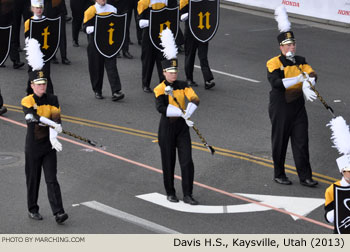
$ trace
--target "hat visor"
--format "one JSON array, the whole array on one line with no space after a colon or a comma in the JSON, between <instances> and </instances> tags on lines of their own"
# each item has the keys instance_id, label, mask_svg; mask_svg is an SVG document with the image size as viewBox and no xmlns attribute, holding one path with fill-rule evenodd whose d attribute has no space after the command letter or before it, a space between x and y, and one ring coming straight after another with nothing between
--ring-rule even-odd
<instances>
[{"instance_id":1,"label":"hat visor","mask_svg":"<svg viewBox=\"0 0 350 252\"><path fill-rule=\"evenodd\" d=\"M178 71L177 67L172 67L164 69L165 72L168 72L177 73Z\"/></svg>"},{"instance_id":2,"label":"hat visor","mask_svg":"<svg viewBox=\"0 0 350 252\"><path fill-rule=\"evenodd\" d=\"M287 39L285 40L284 40L279 44L282 45L292 44L296 42L295 39Z\"/></svg>"},{"instance_id":3,"label":"hat visor","mask_svg":"<svg viewBox=\"0 0 350 252\"><path fill-rule=\"evenodd\" d=\"M36 79L31 82L34 84L40 84L38 85L43 84L47 84L47 79L45 78L39 78L41 79Z\"/></svg>"}]
</instances>

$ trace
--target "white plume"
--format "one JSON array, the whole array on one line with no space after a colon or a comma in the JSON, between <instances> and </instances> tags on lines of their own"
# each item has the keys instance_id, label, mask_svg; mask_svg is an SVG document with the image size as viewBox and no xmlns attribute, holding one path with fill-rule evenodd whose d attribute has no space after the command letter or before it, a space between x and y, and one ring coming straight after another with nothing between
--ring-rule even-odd
<instances>
[{"instance_id":1,"label":"white plume","mask_svg":"<svg viewBox=\"0 0 350 252\"><path fill-rule=\"evenodd\" d=\"M291 30L291 23L289 22L287 13L286 9L284 5L281 5L275 9L275 20L276 20L278 24L278 28L280 32L286 32Z\"/></svg>"},{"instance_id":2,"label":"white plume","mask_svg":"<svg viewBox=\"0 0 350 252\"><path fill-rule=\"evenodd\" d=\"M164 49L160 51L162 51L165 58L169 60L172 59L176 58L177 56L178 51L175 42L174 36L172 32L169 28L167 28L161 32L161 45Z\"/></svg>"},{"instance_id":3,"label":"white plume","mask_svg":"<svg viewBox=\"0 0 350 252\"><path fill-rule=\"evenodd\" d=\"M27 40L26 39L26 44L25 48L27 57L26 58L28 62L28 64L32 67L33 71L36 70L40 70L42 69L44 65L44 61L43 58L44 56L40 48L41 46L39 42L36 39L32 38Z\"/></svg>"},{"instance_id":4,"label":"white plume","mask_svg":"<svg viewBox=\"0 0 350 252\"><path fill-rule=\"evenodd\" d=\"M332 119L329 124L326 125L331 127L332 133L331 139L334 145L335 146L331 146L337 149L340 154L350 154L350 134L349 127L343 117L339 116L337 117Z\"/></svg>"}]
</instances>

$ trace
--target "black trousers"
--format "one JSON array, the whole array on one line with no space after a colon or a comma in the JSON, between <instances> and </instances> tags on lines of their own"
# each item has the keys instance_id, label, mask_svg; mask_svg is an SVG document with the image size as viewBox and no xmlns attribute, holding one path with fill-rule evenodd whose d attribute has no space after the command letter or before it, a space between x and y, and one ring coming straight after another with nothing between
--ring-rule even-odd
<instances>
[{"instance_id":1,"label":"black trousers","mask_svg":"<svg viewBox=\"0 0 350 252\"><path fill-rule=\"evenodd\" d=\"M155 48L150 39L149 34L149 28L144 28L142 31L142 51L141 55L142 67L142 87L150 87L150 82L151 82L154 64L156 63L159 79L159 83L163 81L164 79L163 70L161 65L161 61L164 59L162 53L156 48Z\"/></svg>"},{"instance_id":2,"label":"black trousers","mask_svg":"<svg viewBox=\"0 0 350 252\"><path fill-rule=\"evenodd\" d=\"M89 73L93 91L95 92L102 93L103 82L104 72L105 67L111 88L112 94L116 92L121 90L121 84L117 67L117 61L116 56L111 58L107 58L101 55L97 50L93 41L93 33L89 35L89 43L87 48L88 58Z\"/></svg>"},{"instance_id":3,"label":"black trousers","mask_svg":"<svg viewBox=\"0 0 350 252\"><path fill-rule=\"evenodd\" d=\"M60 212L64 212L62 201L60 186L57 180L57 160L56 151L51 148L50 141L42 144L40 147L36 146L32 146L30 151L25 151L25 170L27 190L27 201L28 211L34 213L39 211L38 201L39 189L40 186L41 172L43 168L45 180L47 187L48 198L52 211L54 215Z\"/></svg>"},{"instance_id":4,"label":"black trousers","mask_svg":"<svg viewBox=\"0 0 350 252\"><path fill-rule=\"evenodd\" d=\"M134 13L134 18L136 26L136 30L137 40L140 41L142 40L142 30L139 26L137 16L138 15L137 10L138 0L129 0L127 13L128 15L126 29L126 38L122 49L124 53L124 51L128 51L129 50L130 36L130 29L131 21L133 13Z\"/></svg>"},{"instance_id":5,"label":"black trousers","mask_svg":"<svg viewBox=\"0 0 350 252\"><path fill-rule=\"evenodd\" d=\"M66 29L66 24L65 15L61 15L61 22L60 37L59 46L61 58L62 60L67 58L67 46Z\"/></svg>"},{"instance_id":6,"label":"black trousers","mask_svg":"<svg viewBox=\"0 0 350 252\"><path fill-rule=\"evenodd\" d=\"M170 119L162 115L160 122L158 133L158 138L161 154L163 177L164 184L167 195L175 195L174 178L174 174L176 159L176 148L178 152L182 181L182 188L184 196L188 195L192 195L193 190L194 172L194 167L192 157L192 153L191 140L188 126L182 118L178 118L174 123L170 121L174 119Z\"/></svg>"},{"instance_id":7,"label":"black trousers","mask_svg":"<svg viewBox=\"0 0 350 252\"><path fill-rule=\"evenodd\" d=\"M30 10L31 2L30 0L15 0L14 3L13 17L12 24L12 34L11 38L10 57L11 61L15 62L20 60L19 50L20 44L20 34L21 32L22 16L24 21L28 19L32 16L32 14Z\"/></svg>"},{"instance_id":8,"label":"black trousers","mask_svg":"<svg viewBox=\"0 0 350 252\"><path fill-rule=\"evenodd\" d=\"M214 79L213 75L209 66L208 57L207 58L208 52L208 47L209 43L208 42L204 43L198 41L192 34L189 27L188 22L189 21L186 21L185 26L185 35L184 33L185 41L185 70L186 78L193 81L193 75L194 67L196 52L198 49L198 56L200 63L201 70L203 75L204 81L209 81Z\"/></svg>"},{"instance_id":9,"label":"black trousers","mask_svg":"<svg viewBox=\"0 0 350 252\"><path fill-rule=\"evenodd\" d=\"M300 180L310 179L312 176L312 172L309 160L308 131L308 120L306 111L304 98L301 96L300 98L290 103L286 103L281 101L275 103L270 101L269 110L269 114L272 125L272 132L271 136L272 144L272 152L274 164L274 178L286 178L285 169L285 161L289 138L291 139L291 145L294 159L298 175Z\"/></svg>"},{"instance_id":10,"label":"black trousers","mask_svg":"<svg viewBox=\"0 0 350 252\"><path fill-rule=\"evenodd\" d=\"M90 5L94 4L93 1L87 0L70 0L70 6L72 13L72 35L73 41L79 42L79 33L82 26L84 16L84 12Z\"/></svg>"},{"instance_id":11,"label":"black trousers","mask_svg":"<svg viewBox=\"0 0 350 252\"><path fill-rule=\"evenodd\" d=\"M0 90L0 109L3 105L3 99L1 93L1 88Z\"/></svg>"},{"instance_id":12,"label":"black trousers","mask_svg":"<svg viewBox=\"0 0 350 252\"><path fill-rule=\"evenodd\" d=\"M50 61L47 61L42 69L46 78L47 78L47 88L46 93L54 94L54 91L52 81L50 75ZM29 79L28 78L27 85L27 90L26 88L27 95L34 93L31 87L31 83ZM31 72L32 70L32 69L29 65L28 72Z\"/></svg>"}]
</instances>

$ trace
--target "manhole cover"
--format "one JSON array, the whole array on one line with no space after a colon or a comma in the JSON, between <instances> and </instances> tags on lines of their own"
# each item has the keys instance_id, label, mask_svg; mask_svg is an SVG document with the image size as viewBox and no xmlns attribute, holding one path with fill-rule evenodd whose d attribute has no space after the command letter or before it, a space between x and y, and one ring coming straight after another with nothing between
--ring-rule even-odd
<instances>
[{"instance_id":1,"label":"manhole cover","mask_svg":"<svg viewBox=\"0 0 350 252\"><path fill-rule=\"evenodd\" d=\"M7 154L0 154L0 165L7 165L12 164L19 161L21 159L19 158L21 157Z\"/></svg>"}]
</instances>

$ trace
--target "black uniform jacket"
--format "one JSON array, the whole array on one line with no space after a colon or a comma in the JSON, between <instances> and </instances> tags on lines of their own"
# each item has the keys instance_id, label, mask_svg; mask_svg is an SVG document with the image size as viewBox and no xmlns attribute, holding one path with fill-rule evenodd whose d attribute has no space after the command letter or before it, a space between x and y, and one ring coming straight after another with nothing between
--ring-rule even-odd
<instances>
[{"instance_id":1,"label":"black uniform jacket","mask_svg":"<svg viewBox=\"0 0 350 252\"><path fill-rule=\"evenodd\" d=\"M165 90L166 86L170 86L169 85L173 87L173 94L174 96L177 100L183 110L185 109L185 99L186 97L188 101L195 103L197 106L199 103L199 98L191 87L189 87L187 83L183 81L175 81L175 82L171 84L165 80L164 81L154 88L154 91L156 99L156 107L159 112L166 117L166 113L168 104L175 105L173 106L179 107L177 103L175 101L172 96L168 95L165 95Z\"/></svg>"},{"instance_id":2,"label":"black uniform jacket","mask_svg":"<svg viewBox=\"0 0 350 252\"><path fill-rule=\"evenodd\" d=\"M298 76L302 72L296 67L299 66L302 71L310 74L314 72L310 65L306 62L305 58L300 56L295 56L296 64L286 58L284 55L280 54L280 55L275 57L271 59L267 62L267 77L271 85L272 89L270 93L270 99L280 100L284 100L288 103L293 101L299 98L303 95L302 90L302 82L298 83L286 89L285 88L282 81L283 78L289 78Z\"/></svg>"},{"instance_id":3,"label":"black uniform jacket","mask_svg":"<svg viewBox=\"0 0 350 252\"><path fill-rule=\"evenodd\" d=\"M61 123L60 112L60 107L58 101L57 96L50 94L44 94L41 98L34 94L32 94L23 98L21 102L23 109L25 115L29 114L33 114L34 117L39 121L40 115L54 121L59 124ZM49 126L44 126L39 123L30 122L32 123L28 123L26 141L26 150L31 146L42 143L49 140Z\"/></svg>"}]
</instances>

